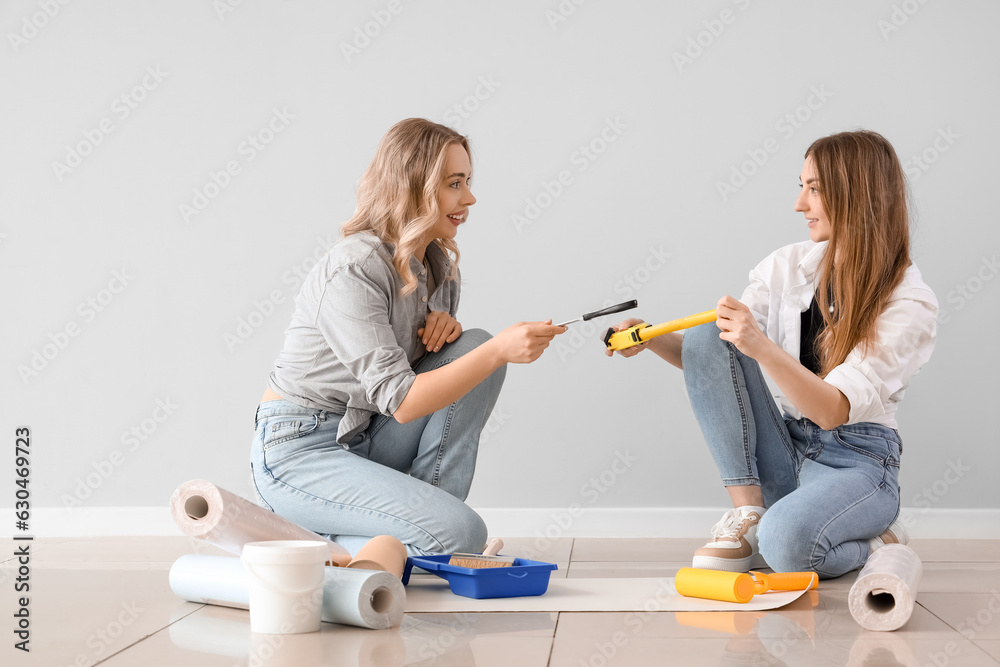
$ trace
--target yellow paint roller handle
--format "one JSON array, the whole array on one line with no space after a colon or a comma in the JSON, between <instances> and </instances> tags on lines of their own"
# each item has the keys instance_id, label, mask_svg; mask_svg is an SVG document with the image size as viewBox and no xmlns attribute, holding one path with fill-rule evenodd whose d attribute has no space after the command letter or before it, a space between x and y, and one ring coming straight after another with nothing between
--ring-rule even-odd
<instances>
[{"instance_id":1,"label":"yellow paint roller handle","mask_svg":"<svg viewBox=\"0 0 1000 667\"><path fill-rule=\"evenodd\" d=\"M640 324L618 332L609 331L604 340L608 349L615 350L626 349L645 342L657 336L711 322L717 319L715 309L656 325Z\"/></svg>"},{"instance_id":2,"label":"yellow paint roller handle","mask_svg":"<svg viewBox=\"0 0 1000 667\"><path fill-rule=\"evenodd\" d=\"M705 569L700 569L685 567L680 569L675 577L675 586L678 593L684 596L741 603L745 603L753 599L755 584L753 578L748 574Z\"/></svg>"},{"instance_id":3,"label":"yellow paint roller handle","mask_svg":"<svg viewBox=\"0 0 1000 667\"><path fill-rule=\"evenodd\" d=\"M755 578L755 592L759 594L771 590L801 591L818 588L818 575L812 572L793 572L765 574L758 572L749 572Z\"/></svg>"}]
</instances>

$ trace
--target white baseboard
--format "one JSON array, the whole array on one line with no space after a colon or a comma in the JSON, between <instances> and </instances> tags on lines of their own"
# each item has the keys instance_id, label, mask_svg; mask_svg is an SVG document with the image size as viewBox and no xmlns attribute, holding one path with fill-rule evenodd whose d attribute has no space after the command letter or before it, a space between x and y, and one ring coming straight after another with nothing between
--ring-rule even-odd
<instances>
[{"instance_id":1,"label":"white baseboard","mask_svg":"<svg viewBox=\"0 0 1000 667\"><path fill-rule=\"evenodd\" d=\"M576 516L571 516L566 508L477 508L489 527L490 533L503 536L588 537L699 538L709 536L712 527L721 517L727 508L599 508L579 509ZM910 538L923 539L1000 539L1000 509L933 509L903 508L899 521L907 530Z\"/></svg>"},{"instance_id":2,"label":"white baseboard","mask_svg":"<svg viewBox=\"0 0 1000 667\"><path fill-rule=\"evenodd\" d=\"M492 534L508 537L646 537L650 538L705 537L725 510L721 508L579 508L572 511L566 508L476 508L487 523ZM36 508L32 510L29 534L37 537L111 536L116 535L158 536L181 535L166 507L94 507L69 510L61 508ZM904 508L901 518L912 539L1000 539L1000 509L928 509ZM5 535L15 523L14 510L3 507L0 511L0 525Z\"/></svg>"}]
</instances>

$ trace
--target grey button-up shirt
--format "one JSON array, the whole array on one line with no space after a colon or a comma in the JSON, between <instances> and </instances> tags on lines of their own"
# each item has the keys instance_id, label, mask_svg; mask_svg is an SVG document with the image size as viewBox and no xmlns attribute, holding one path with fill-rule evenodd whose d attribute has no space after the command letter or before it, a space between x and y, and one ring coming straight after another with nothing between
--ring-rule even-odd
<instances>
[{"instance_id":1,"label":"grey button-up shirt","mask_svg":"<svg viewBox=\"0 0 1000 667\"><path fill-rule=\"evenodd\" d=\"M410 267L419 280L417 289L404 297L399 294L404 282L392 264L393 247L370 233L357 233L339 241L309 273L295 300L295 311L268 383L272 390L289 400L306 407L345 415L339 425L337 442L344 444L367 427L373 414L393 415L416 378L413 367L427 352L415 332L425 324L429 311L444 311L456 318L461 280L445 280L453 261L434 243L427 247L426 260L433 274L434 293L428 295L426 269L414 256Z\"/></svg>"}]
</instances>

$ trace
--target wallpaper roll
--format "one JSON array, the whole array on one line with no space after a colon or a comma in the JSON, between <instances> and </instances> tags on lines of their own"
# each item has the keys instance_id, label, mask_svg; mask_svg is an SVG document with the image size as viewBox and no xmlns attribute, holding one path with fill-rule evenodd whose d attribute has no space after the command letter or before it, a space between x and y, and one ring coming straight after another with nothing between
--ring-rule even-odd
<instances>
[{"instance_id":1,"label":"wallpaper roll","mask_svg":"<svg viewBox=\"0 0 1000 667\"><path fill-rule=\"evenodd\" d=\"M863 628L874 631L890 631L898 629L908 621L912 613L922 572L922 564L915 552L907 546L899 544L888 544L873 551L850 590L848 604L852 616Z\"/></svg>"},{"instance_id":2,"label":"wallpaper roll","mask_svg":"<svg viewBox=\"0 0 1000 667\"><path fill-rule=\"evenodd\" d=\"M385 629L399 625L402 619L406 596L404 588L399 578L388 572L326 566L323 593L322 621L372 629ZM188 601L245 609L249 609L249 578L239 558L188 554L181 557L172 565L169 575L169 586L176 595Z\"/></svg>"},{"instance_id":3,"label":"wallpaper roll","mask_svg":"<svg viewBox=\"0 0 1000 667\"><path fill-rule=\"evenodd\" d=\"M204 480L191 480L180 485L173 493L170 503L173 519L185 535L200 539L237 555L241 553L243 545L250 542L270 540L322 540L329 545L331 563L345 567L351 560L351 554L339 545L255 504Z\"/></svg>"}]
</instances>

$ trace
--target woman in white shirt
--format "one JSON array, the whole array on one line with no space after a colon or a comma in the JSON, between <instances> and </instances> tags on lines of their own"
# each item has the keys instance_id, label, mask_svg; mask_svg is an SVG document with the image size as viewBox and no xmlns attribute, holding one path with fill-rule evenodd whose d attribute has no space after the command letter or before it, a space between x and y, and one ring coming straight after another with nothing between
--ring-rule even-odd
<instances>
[{"instance_id":1,"label":"woman in white shirt","mask_svg":"<svg viewBox=\"0 0 1000 667\"><path fill-rule=\"evenodd\" d=\"M717 321L679 334L663 335L621 354L632 357L646 347L683 371L690 401L734 506L713 528L713 540L694 553L693 567L741 571L768 566L778 571L815 571L822 577L836 577L864 565L871 551L887 542L906 542L905 530L895 521L900 509L898 475L902 447L894 414L912 375L930 358L935 339L937 300L910 259L905 177L899 159L889 142L875 132L855 131L820 138L807 149L795 210L804 214L811 240L778 249L754 268L740 301L726 295L717 302ZM780 412L762 373L777 385ZM629 319L617 326L620 330L641 321Z\"/></svg>"}]
</instances>

